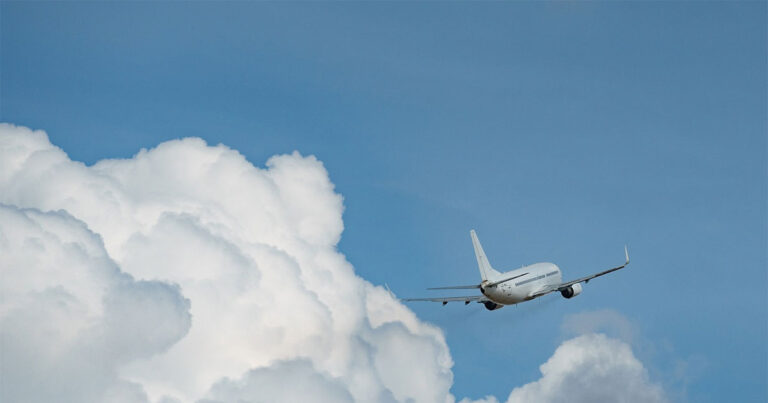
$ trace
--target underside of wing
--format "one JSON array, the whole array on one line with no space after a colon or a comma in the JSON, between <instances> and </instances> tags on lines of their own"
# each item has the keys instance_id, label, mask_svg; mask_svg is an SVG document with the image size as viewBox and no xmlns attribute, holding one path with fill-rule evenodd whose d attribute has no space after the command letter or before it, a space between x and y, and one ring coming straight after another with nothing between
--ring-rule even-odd
<instances>
[{"instance_id":1,"label":"underside of wing","mask_svg":"<svg viewBox=\"0 0 768 403\"><path fill-rule=\"evenodd\" d=\"M548 294L552 292L557 291L561 288L562 284L557 284L559 285L554 285L548 286L542 289L535 291L530 294L529 293L529 297L534 298L540 297L544 295Z\"/></svg>"}]
</instances>

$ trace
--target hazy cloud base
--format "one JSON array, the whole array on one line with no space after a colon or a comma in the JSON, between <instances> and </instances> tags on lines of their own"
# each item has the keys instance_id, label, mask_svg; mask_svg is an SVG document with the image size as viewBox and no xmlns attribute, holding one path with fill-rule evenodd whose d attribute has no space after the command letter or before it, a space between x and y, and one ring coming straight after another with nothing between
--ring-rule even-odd
<instances>
[{"instance_id":1,"label":"hazy cloud base","mask_svg":"<svg viewBox=\"0 0 768 403\"><path fill-rule=\"evenodd\" d=\"M255 167L238 152L221 145L213 147L196 138L169 141L124 160L103 160L90 167L72 160L42 132L5 124L0 125L0 380L0 400L11 402L191 401L222 402L245 401L385 401L452 402L453 363L441 330L421 320L386 292L360 278L336 247L343 229L341 196L336 194L321 161L295 153L270 158L265 169ZM541 368L542 379L512 390L508 402L665 401L663 391L649 381L646 370L626 342L592 333L566 340Z\"/></svg>"}]
</instances>

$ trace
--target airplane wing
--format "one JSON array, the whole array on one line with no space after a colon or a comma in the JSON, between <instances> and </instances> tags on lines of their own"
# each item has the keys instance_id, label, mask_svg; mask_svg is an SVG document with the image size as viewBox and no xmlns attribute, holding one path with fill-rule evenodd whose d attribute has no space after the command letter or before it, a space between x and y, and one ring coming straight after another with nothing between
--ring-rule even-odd
<instances>
[{"instance_id":1,"label":"airplane wing","mask_svg":"<svg viewBox=\"0 0 768 403\"><path fill-rule=\"evenodd\" d=\"M560 291L574 284L583 282L587 282L592 279L618 270L623 268L629 264L630 260L628 255L628 251L625 245L625 263L621 265L598 273L555 285L549 286L543 289L534 292L529 295L534 298L542 296L555 291Z\"/></svg>"},{"instance_id":2,"label":"airplane wing","mask_svg":"<svg viewBox=\"0 0 768 403\"><path fill-rule=\"evenodd\" d=\"M407 302L417 301L441 302L445 305L449 302L465 302L465 304L475 301L480 302L484 302L489 300L484 296L460 296L458 297L445 297L423 298L405 298L401 300L405 301L409 301Z\"/></svg>"}]
</instances>

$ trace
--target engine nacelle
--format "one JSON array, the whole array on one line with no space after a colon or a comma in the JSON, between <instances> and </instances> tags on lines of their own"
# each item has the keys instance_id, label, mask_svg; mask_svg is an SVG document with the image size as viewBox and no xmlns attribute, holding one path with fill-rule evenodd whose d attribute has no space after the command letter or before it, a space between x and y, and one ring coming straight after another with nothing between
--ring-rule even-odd
<instances>
[{"instance_id":1,"label":"engine nacelle","mask_svg":"<svg viewBox=\"0 0 768 403\"><path fill-rule=\"evenodd\" d=\"M484 304L485 308L492 311L493 310L499 309L505 306L503 305L497 304L491 301L485 301Z\"/></svg>"},{"instance_id":2,"label":"engine nacelle","mask_svg":"<svg viewBox=\"0 0 768 403\"><path fill-rule=\"evenodd\" d=\"M582 291L582 286L580 283L576 283L566 288L561 291L561 294L564 298L569 299L580 294Z\"/></svg>"}]
</instances>

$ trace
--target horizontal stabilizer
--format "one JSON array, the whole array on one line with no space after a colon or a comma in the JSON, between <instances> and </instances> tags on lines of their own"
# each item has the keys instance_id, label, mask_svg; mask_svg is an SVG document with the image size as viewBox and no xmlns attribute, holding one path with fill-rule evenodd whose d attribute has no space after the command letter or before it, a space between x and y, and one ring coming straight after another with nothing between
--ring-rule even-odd
<instances>
[{"instance_id":1,"label":"horizontal stabilizer","mask_svg":"<svg viewBox=\"0 0 768 403\"><path fill-rule=\"evenodd\" d=\"M480 288L480 285L463 285L459 286L452 286L440 287L426 288L429 290L434 290L455 289L475 289Z\"/></svg>"},{"instance_id":2,"label":"horizontal stabilizer","mask_svg":"<svg viewBox=\"0 0 768 403\"><path fill-rule=\"evenodd\" d=\"M492 287L520 277L527 275L529 273L526 273L528 272L513 276L497 281L490 283L487 284L487 287Z\"/></svg>"}]
</instances>

